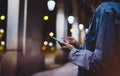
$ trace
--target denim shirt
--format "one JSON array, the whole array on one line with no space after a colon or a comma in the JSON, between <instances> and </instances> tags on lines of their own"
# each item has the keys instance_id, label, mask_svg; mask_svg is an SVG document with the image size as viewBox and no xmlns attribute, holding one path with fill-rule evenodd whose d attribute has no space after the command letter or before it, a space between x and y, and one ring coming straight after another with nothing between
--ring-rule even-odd
<instances>
[{"instance_id":1,"label":"denim shirt","mask_svg":"<svg viewBox=\"0 0 120 76\"><path fill-rule=\"evenodd\" d=\"M116 43L116 39L120 41L120 37L119 32L120 34L120 29L117 31L119 36L116 37L116 28L115 30L116 25L119 25L120 28L120 7L120 3L118 3L110 1L111 2L104 2L99 5L96 9L91 20L90 19L89 28L85 38L84 48L82 49L73 48L70 52L69 54L69 58L71 61L73 63L79 67L79 69L83 69L85 71L80 70L78 76L94 76L91 74L86 74L89 72L94 73L99 70L103 70L101 69L105 67L110 63L113 62L114 56L115 56L115 52L114 52L117 47ZM118 49L119 51L120 49L120 48ZM120 47L119 44L118 46ZM97 76L99 75L94 75Z\"/></svg>"}]
</instances>

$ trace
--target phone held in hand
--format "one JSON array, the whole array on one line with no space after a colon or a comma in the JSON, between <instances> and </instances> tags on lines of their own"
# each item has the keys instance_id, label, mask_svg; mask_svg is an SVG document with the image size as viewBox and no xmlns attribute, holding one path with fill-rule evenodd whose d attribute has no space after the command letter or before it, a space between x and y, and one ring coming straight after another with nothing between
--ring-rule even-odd
<instances>
[{"instance_id":1,"label":"phone held in hand","mask_svg":"<svg viewBox=\"0 0 120 76\"><path fill-rule=\"evenodd\" d=\"M56 38L54 37L50 37L55 40L59 43L61 47L65 45L63 44L62 43L62 42ZM62 49L65 53L69 53L71 51L69 49L63 48Z\"/></svg>"},{"instance_id":2,"label":"phone held in hand","mask_svg":"<svg viewBox=\"0 0 120 76\"><path fill-rule=\"evenodd\" d=\"M61 41L54 37L50 37L53 39L60 43L61 43Z\"/></svg>"}]
</instances>

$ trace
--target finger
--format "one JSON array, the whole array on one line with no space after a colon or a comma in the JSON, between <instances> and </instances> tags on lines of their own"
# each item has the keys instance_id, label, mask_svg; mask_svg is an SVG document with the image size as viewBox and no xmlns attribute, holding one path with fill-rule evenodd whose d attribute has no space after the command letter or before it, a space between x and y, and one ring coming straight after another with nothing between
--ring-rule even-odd
<instances>
[{"instance_id":1,"label":"finger","mask_svg":"<svg viewBox=\"0 0 120 76\"><path fill-rule=\"evenodd\" d=\"M69 48L66 46L62 46L62 48Z\"/></svg>"}]
</instances>

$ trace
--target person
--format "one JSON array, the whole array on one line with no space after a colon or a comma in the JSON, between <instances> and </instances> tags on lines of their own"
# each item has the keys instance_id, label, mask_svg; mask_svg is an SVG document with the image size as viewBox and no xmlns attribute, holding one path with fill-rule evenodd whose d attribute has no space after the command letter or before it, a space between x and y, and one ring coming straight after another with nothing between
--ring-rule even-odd
<instances>
[{"instance_id":1,"label":"person","mask_svg":"<svg viewBox=\"0 0 120 76\"><path fill-rule=\"evenodd\" d=\"M96 9L94 11L94 12L89 24L88 32L86 33L84 45L82 46L80 46L78 41L73 37L68 36L64 37L63 36L64 43L63 41L64 46L62 47L70 50L69 54L69 58L72 63L78 66L78 76L120 76L120 5L119 0L106 1L98 0L84 0L87 4L92 5L91 7ZM96 6L94 7L93 6L94 4Z\"/></svg>"}]
</instances>

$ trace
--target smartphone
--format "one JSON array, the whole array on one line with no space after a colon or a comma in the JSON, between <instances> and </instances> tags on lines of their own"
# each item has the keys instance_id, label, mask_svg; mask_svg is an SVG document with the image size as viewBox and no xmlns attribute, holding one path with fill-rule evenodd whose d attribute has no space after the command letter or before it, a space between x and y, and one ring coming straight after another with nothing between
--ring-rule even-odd
<instances>
[{"instance_id":1,"label":"smartphone","mask_svg":"<svg viewBox=\"0 0 120 76\"><path fill-rule=\"evenodd\" d=\"M61 42L61 41L54 37L50 37L55 40L59 43L61 47L65 45ZM69 53L69 49L63 48L62 49L65 53Z\"/></svg>"},{"instance_id":2,"label":"smartphone","mask_svg":"<svg viewBox=\"0 0 120 76\"><path fill-rule=\"evenodd\" d=\"M60 43L61 43L61 41L54 37L50 37L53 39Z\"/></svg>"},{"instance_id":3,"label":"smartphone","mask_svg":"<svg viewBox=\"0 0 120 76\"><path fill-rule=\"evenodd\" d=\"M53 39L57 41L60 45L62 47L64 44L61 43L61 41L54 37L50 37Z\"/></svg>"}]
</instances>

